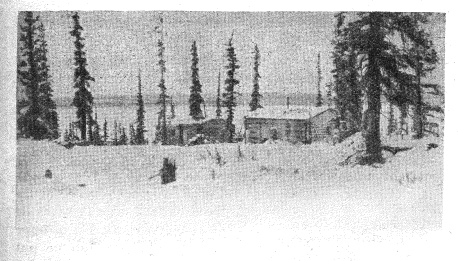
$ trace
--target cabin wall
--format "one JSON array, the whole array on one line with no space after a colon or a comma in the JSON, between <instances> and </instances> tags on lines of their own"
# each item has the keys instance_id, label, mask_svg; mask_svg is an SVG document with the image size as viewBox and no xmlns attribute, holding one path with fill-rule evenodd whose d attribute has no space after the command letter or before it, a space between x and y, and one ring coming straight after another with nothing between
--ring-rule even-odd
<instances>
[{"instance_id":1,"label":"cabin wall","mask_svg":"<svg viewBox=\"0 0 458 261\"><path fill-rule=\"evenodd\" d=\"M310 123L311 121L311 137L312 141L315 141L324 140L332 135L332 131L335 127L333 121L337 116L338 116L336 111L332 110L328 110L311 118Z\"/></svg>"},{"instance_id":2,"label":"cabin wall","mask_svg":"<svg viewBox=\"0 0 458 261\"><path fill-rule=\"evenodd\" d=\"M227 135L225 125L225 121L222 119L212 119L201 123L189 124L183 124L168 126L169 140L169 144L182 145L187 144L190 139L194 137L198 134L204 134L206 138L210 140L210 142L223 142L227 139Z\"/></svg>"},{"instance_id":3,"label":"cabin wall","mask_svg":"<svg viewBox=\"0 0 458 261\"><path fill-rule=\"evenodd\" d=\"M313 117L309 120L303 119L274 119L252 118L245 118L246 137L248 142L253 143L261 143L268 139L272 139L272 130L275 129L277 133L277 139L285 140L294 143L300 142L305 143L315 141L325 140L331 136L333 128L335 127L333 121L337 116L337 112L334 110L328 110Z\"/></svg>"},{"instance_id":4,"label":"cabin wall","mask_svg":"<svg viewBox=\"0 0 458 261\"><path fill-rule=\"evenodd\" d=\"M277 137L277 139L289 141L294 143L299 142L306 142L307 136L307 121L305 120L270 119L247 118L245 120L245 127L247 131L247 140L252 143L261 143L268 139L271 139L273 134L273 130L275 130Z\"/></svg>"}]
</instances>

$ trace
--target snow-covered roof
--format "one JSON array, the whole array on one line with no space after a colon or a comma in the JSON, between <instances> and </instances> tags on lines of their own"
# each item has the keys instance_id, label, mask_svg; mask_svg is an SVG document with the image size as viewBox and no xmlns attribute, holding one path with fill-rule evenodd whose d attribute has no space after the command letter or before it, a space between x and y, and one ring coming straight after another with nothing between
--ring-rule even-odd
<instances>
[{"instance_id":1,"label":"snow-covered roof","mask_svg":"<svg viewBox=\"0 0 458 261\"><path fill-rule=\"evenodd\" d=\"M327 106L322 106L320 107L302 107L286 109L279 109L278 107L274 107L258 109L254 112L250 112L245 116L248 118L252 118L275 119L281 119L302 120L306 120L311 118L331 108Z\"/></svg>"},{"instance_id":2,"label":"snow-covered roof","mask_svg":"<svg viewBox=\"0 0 458 261\"><path fill-rule=\"evenodd\" d=\"M195 120L190 116L188 115L178 115L173 119L171 119L169 123L174 126L181 125L200 124L210 120L211 120L216 118L212 118L208 117L203 119Z\"/></svg>"}]
</instances>

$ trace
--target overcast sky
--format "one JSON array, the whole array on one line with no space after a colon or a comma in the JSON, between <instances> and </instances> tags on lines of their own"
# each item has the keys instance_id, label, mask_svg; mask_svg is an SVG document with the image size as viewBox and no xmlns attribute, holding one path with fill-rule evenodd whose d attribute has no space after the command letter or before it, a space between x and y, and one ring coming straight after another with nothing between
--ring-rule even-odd
<instances>
[{"instance_id":1,"label":"overcast sky","mask_svg":"<svg viewBox=\"0 0 458 261\"><path fill-rule=\"evenodd\" d=\"M223 81L225 76L223 67L227 64L225 54L225 45L234 30L233 42L240 67L236 76L241 82L237 88L238 92L250 92L252 87L253 55L254 44L257 43L261 54L260 77L261 92L270 92L274 91L291 93L298 92L316 93L317 80L317 55L321 52L322 87L331 80L332 62L331 58L334 21L333 13L325 12L164 12L166 75L166 85L169 93L188 93L191 82L191 60L190 49L193 40L197 41L199 60L200 77L204 93L216 93L217 73L221 70ZM83 34L88 62L88 70L95 80L90 89L96 98L102 95L136 94L138 69L142 70L143 93L158 93L157 43L158 35L152 31L159 21L157 12L97 12L80 12L80 23L84 29ZM73 96L73 38L69 33L72 28L71 12L36 12L44 23L48 45L48 56L55 96ZM440 56L443 56L444 16L434 16L432 30ZM443 70L439 70L433 78L440 83L443 78Z\"/></svg>"}]
</instances>

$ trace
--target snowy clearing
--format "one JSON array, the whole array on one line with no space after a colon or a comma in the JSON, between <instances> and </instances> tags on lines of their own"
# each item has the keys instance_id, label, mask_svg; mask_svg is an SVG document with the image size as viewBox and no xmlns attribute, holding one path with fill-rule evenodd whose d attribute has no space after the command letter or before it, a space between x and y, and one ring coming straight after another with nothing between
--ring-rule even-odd
<instances>
[{"instance_id":1,"label":"snowy clearing","mask_svg":"<svg viewBox=\"0 0 458 261\"><path fill-rule=\"evenodd\" d=\"M326 143L317 143L309 145L294 145L278 143L262 144L215 144L190 147L160 146L75 147L70 150L51 142L19 140L17 150L17 213L18 260L116 260L191 259L244 260L249 259L302 260L306 259L359 260L416 260L425 258L447 260L443 250L446 246L433 239L441 237L443 161L443 143L440 139L429 138L418 141L406 140L393 142L398 146L412 146L411 150L391 155L386 153L387 163L377 166L338 166L339 162L352 150L350 142L333 146ZM166 185L161 185L158 175L164 155L175 158L177 165L177 181ZM438 143L438 148L425 150L428 142ZM52 170L52 179L45 178L46 169ZM217 162L217 152L222 158ZM428 234L429 241L422 240Z\"/></svg>"}]
</instances>

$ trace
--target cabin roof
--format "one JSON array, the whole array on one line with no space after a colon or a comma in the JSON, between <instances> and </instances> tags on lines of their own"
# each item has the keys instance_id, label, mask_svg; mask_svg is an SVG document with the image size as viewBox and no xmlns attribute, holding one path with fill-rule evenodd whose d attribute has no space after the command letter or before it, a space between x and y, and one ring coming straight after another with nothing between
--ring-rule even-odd
<instances>
[{"instance_id":1,"label":"cabin roof","mask_svg":"<svg viewBox=\"0 0 458 261\"><path fill-rule=\"evenodd\" d=\"M194 120L191 116L185 115L187 116L179 116L175 118L170 121L170 124L174 126L183 125L187 125L202 124L209 121L216 120L221 120L223 119L211 118L207 118L196 120Z\"/></svg>"},{"instance_id":2,"label":"cabin roof","mask_svg":"<svg viewBox=\"0 0 458 261\"><path fill-rule=\"evenodd\" d=\"M328 110L334 110L326 105L321 107L307 107L287 109L280 110L277 108L264 108L258 109L253 112L249 112L245 118L258 119L277 119L300 120L306 120L314 117Z\"/></svg>"}]
</instances>

